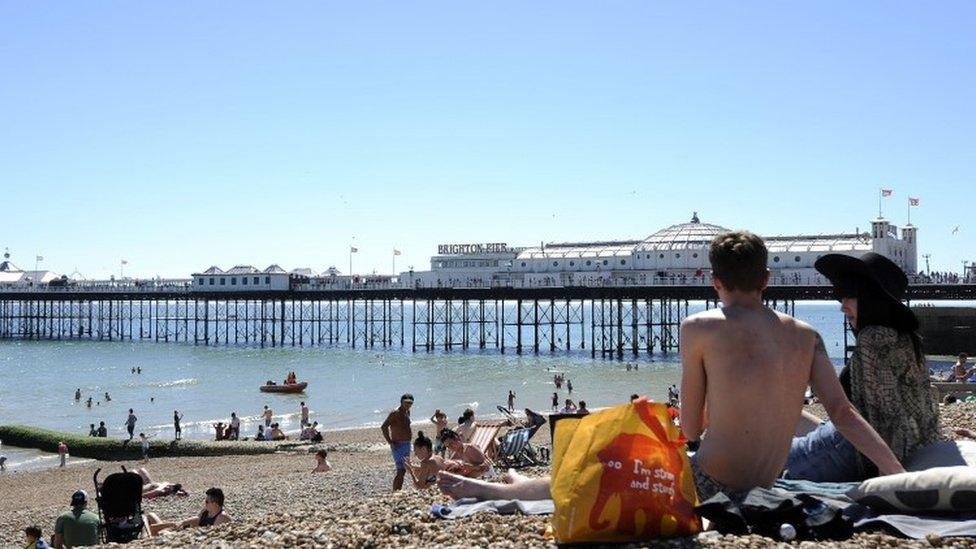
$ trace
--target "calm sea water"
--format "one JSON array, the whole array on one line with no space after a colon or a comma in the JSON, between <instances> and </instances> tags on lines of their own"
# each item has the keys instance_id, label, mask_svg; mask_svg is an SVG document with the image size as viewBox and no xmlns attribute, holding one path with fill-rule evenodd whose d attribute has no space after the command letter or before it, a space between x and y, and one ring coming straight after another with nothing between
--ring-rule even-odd
<instances>
[{"instance_id":1,"label":"calm sea water","mask_svg":"<svg viewBox=\"0 0 976 549\"><path fill-rule=\"evenodd\" d=\"M414 419L426 419L439 407L455 419L468 406L481 416L497 414L496 406L505 403L509 389L517 393L516 407L548 410L553 390L552 371L563 371L574 384L573 400L585 400L590 408L618 404L636 392L658 399L666 398L667 387L680 382L680 365L675 354L639 358L640 370L627 372L628 355L623 361L590 358L589 350L576 354L501 354L496 351L413 353L408 350L357 350L338 348L291 348L207 347L181 343L1 341L0 350L0 424L21 423L87 435L89 424L104 421L112 437L123 437L128 408L133 408L138 418L136 431L171 438L173 410L182 412L184 438L211 438L215 421L226 421L233 410L242 418L242 435L254 436L263 406L268 404L285 430L297 430L300 402L305 400L313 411L312 418L328 429L377 426L405 391L415 394ZM836 303L797 304L797 316L815 325L823 335L829 351L838 365L843 356L843 322ZM266 379L282 380L290 370L310 384L305 395L267 395L257 389ZM39 457L36 453L16 454L7 446L8 465ZM75 388L81 388L82 401L74 401ZM96 403L89 409L84 402L90 395ZM141 374L130 373L133 367L141 367ZM564 386L559 399L568 397ZM111 402L105 401L104 392L110 393Z\"/></svg>"}]
</instances>

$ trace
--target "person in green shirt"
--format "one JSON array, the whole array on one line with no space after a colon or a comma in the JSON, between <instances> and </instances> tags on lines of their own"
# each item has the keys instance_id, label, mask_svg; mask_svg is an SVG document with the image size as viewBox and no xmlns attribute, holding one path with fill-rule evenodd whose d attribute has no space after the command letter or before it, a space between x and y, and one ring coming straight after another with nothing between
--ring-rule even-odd
<instances>
[{"instance_id":1,"label":"person in green shirt","mask_svg":"<svg viewBox=\"0 0 976 549\"><path fill-rule=\"evenodd\" d=\"M57 549L96 545L100 543L99 534L100 521L97 515L90 511L86 510L88 499L87 493L83 490L78 490L71 496L71 510L65 512L57 518L55 525L54 547Z\"/></svg>"}]
</instances>

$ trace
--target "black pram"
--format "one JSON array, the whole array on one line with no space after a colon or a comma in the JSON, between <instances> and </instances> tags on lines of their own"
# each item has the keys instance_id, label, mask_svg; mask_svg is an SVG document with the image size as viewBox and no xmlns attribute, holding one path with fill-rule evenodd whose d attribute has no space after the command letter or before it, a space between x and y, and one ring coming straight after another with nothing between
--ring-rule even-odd
<instances>
[{"instance_id":1,"label":"black pram","mask_svg":"<svg viewBox=\"0 0 976 549\"><path fill-rule=\"evenodd\" d=\"M102 538L105 543L126 543L140 537L144 528L145 520L141 506L142 498L143 479L138 473L126 471L124 467L122 472L109 474L100 485L97 477L102 469L96 470L93 477L100 520L102 524Z\"/></svg>"}]
</instances>

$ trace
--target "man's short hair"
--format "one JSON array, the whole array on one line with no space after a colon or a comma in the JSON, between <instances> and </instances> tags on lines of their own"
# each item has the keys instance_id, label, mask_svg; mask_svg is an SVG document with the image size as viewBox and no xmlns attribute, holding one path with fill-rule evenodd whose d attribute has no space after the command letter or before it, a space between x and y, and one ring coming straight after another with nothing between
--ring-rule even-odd
<instances>
[{"instance_id":1,"label":"man's short hair","mask_svg":"<svg viewBox=\"0 0 976 549\"><path fill-rule=\"evenodd\" d=\"M768 251L762 238L748 231L742 230L728 232L719 234L712 240L709 251L709 259L714 276L729 290L754 291L762 290L767 274Z\"/></svg>"},{"instance_id":2,"label":"man's short hair","mask_svg":"<svg viewBox=\"0 0 976 549\"><path fill-rule=\"evenodd\" d=\"M213 487L205 491L205 495L217 504L218 506L223 507L224 505L224 492L219 488Z\"/></svg>"}]
</instances>

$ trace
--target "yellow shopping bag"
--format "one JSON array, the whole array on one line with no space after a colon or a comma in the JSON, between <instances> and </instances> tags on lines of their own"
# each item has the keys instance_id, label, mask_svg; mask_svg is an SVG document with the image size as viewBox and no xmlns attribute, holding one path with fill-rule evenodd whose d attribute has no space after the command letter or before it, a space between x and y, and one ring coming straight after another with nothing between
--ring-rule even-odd
<instances>
[{"instance_id":1,"label":"yellow shopping bag","mask_svg":"<svg viewBox=\"0 0 976 549\"><path fill-rule=\"evenodd\" d=\"M665 405L640 401L590 414L579 419L563 419L556 424L553 446L553 462L551 494L556 507L552 520L556 540L560 543L641 541L655 538L693 535L701 530L700 520L694 510L697 497L690 465L679 430L670 419Z\"/></svg>"}]
</instances>

